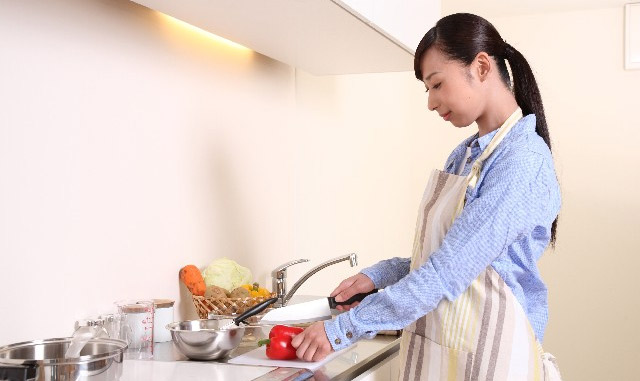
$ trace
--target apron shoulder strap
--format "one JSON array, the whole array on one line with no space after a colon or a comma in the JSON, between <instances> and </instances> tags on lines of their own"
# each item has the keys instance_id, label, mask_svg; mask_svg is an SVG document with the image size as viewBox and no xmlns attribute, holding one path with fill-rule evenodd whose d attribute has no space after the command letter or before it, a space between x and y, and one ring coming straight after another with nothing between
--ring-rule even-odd
<instances>
[{"instance_id":1,"label":"apron shoulder strap","mask_svg":"<svg viewBox=\"0 0 640 381\"><path fill-rule=\"evenodd\" d=\"M522 110L518 107L511 116L509 116L499 129L482 153L475 161L469 174L466 179L468 186L475 187L484 162L493 152L512 128L523 116ZM458 203L454 219L461 213L464 206L465 198L466 195L463 193L461 198Z\"/></svg>"},{"instance_id":2,"label":"apron shoulder strap","mask_svg":"<svg viewBox=\"0 0 640 381\"><path fill-rule=\"evenodd\" d=\"M475 161L467 178L469 185L473 187L475 186L485 160L489 157L516 123L523 117L522 110L518 107L515 111L502 125L479 157Z\"/></svg>"}]
</instances>

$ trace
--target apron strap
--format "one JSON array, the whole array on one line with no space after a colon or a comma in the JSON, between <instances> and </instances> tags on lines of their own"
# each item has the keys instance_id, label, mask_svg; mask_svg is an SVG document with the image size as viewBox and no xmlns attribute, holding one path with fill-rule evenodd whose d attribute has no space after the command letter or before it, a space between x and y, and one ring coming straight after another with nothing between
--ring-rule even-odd
<instances>
[{"instance_id":1,"label":"apron strap","mask_svg":"<svg viewBox=\"0 0 640 381\"><path fill-rule=\"evenodd\" d=\"M467 183L467 186L475 187L479 175L482 169L484 161L490 156L512 128L523 116L522 110L518 107L507 119L498 130L482 153L475 161L469 174L466 179ZM466 193L465 195L464 192L457 206L455 215L456 217L461 213L464 206Z\"/></svg>"}]
</instances>

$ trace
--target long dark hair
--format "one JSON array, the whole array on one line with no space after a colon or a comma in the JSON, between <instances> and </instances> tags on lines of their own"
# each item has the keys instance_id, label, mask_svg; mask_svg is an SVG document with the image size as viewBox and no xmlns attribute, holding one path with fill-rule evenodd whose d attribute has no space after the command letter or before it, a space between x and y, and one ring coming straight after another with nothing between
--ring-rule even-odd
<instances>
[{"instance_id":1,"label":"long dark hair","mask_svg":"<svg viewBox=\"0 0 640 381\"><path fill-rule=\"evenodd\" d=\"M421 66L422 58L429 48L434 47L438 49L450 59L458 61L467 66L471 64L479 52L485 52L494 58L497 64L501 78L507 87L513 91L516 101L524 115L535 114L536 118L536 132L545 142L551 151L551 143L546 121L543 105L539 89L533 73L525 57L513 47L502 39L496 28L489 22L480 16L466 13L458 13L443 17L424 36L417 47L414 60L414 68L416 79L423 81ZM555 247L557 223L557 217L552 224L551 233L551 245ZM505 61L509 63L513 77L513 89Z\"/></svg>"}]
</instances>

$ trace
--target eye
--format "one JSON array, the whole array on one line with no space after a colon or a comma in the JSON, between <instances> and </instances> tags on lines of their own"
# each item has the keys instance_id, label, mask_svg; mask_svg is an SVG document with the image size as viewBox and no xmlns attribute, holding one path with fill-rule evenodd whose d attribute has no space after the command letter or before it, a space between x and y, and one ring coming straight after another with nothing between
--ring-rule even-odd
<instances>
[{"instance_id":1,"label":"eye","mask_svg":"<svg viewBox=\"0 0 640 381\"><path fill-rule=\"evenodd\" d=\"M439 89L441 87L441 83L442 82L438 83L433 86L432 85L432 89ZM428 87L426 90L426 93L428 93L430 89Z\"/></svg>"}]
</instances>

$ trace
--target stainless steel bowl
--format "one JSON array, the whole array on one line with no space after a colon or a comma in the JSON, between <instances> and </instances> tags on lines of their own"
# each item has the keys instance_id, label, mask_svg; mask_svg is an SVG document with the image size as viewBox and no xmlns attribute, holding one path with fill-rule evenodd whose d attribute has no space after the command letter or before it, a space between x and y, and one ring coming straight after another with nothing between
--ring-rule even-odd
<instances>
[{"instance_id":1,"label":"stainless steel bowl","mask_svg":"<svg viewBox=\"0 0 640 381\"><path fill-rule=\"evenodd\" d=\"M272 327L272 325L264 325L259 322L264 315L263 313L249 317L243 320L245 322L250 325L244 326L242 327L245 329L244 334L239 347L256 347L258 341L267 338ZM207 319L215 319L219 320L224 319L233 319L237 317L237 315L221 315L209 314Z\"/></svg>"},{"instance_id":2,"label":"stainless steel bowl","mask_svg":"<svg viewBox=\"0 0 640 381\"><path fill-rule=\"evenodd\" d=\"M194 320L179 322L175 322L167 325L166 328L170 331L174 343L182 353L190 359L201 360L213 360L225 357L240 344L245 332L245 328L241 324L249 325L245 320L256 315L257 315L279 299L274 297L266 300L250 308L235 318L225 318Z\"/></svg>"},{"instance_id":3,"label":"stainless steel bowl","mask_svg":"<svg viewBox=\"0 0 640 381\"><path fill-rule=\"evenodd\" d=\"M223 318L219 319L212 319L194 320L179 322L175 322L167 325L166 328L170 331L174 343L181 352L190 359L199 360L213 360L225 357L240 344L245 331L245 327L239 327L221 330L220 328L232 322L232 318Z\"/></svg>"},{"instance_id":4,"label":"stainless steel bowl","mask_svg":"<svg viewBox=\"0 0 640 381\"><path fill-rule=\"evenodd\" d=\"M22 368L32 370L36 380L90 380L94 381L109 380L118 380L122 372L123 353L127 347L127 343L121 340L104 338L92 339L84 347L77 358L64 358L65 353L71 342L71 338L54 338L45 340L36 340L8 345L0 348L0 369L7 373L18 370Z\"/></svg>"}]
</instances>

